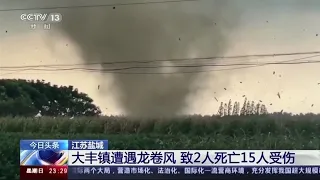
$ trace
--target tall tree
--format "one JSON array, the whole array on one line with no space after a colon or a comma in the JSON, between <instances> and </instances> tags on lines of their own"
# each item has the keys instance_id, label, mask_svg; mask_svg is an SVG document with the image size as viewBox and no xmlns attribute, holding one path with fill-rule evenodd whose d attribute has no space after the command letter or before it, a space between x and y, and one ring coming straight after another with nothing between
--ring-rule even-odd
<instances>
[{"instance_id":1,"label":"tall tree","mask_svg":"<svg viewBox=\"0 0 320 180\"><path fill-rule=\"evenodd\" d=\"M240 115L246 115L247 113L247 98L245 98L243 105L240 112Z\"/></svg>"},{"instance_id":2,"label":"tall tree","mask_svg":"<svg viewBox=\"0 0 320 180\"><path fill-rule=\"evenodd\" d=\"M239 115L238 114L238 103L236 100L234 103L232 115L235 116Z\"/></svg>"},{"instance_id":3,"label":"tall tree","mask_svg":"<svg viewBox=\"0 0 320 180\"><path fill-rule=\"evenodd\" d=\"M218 110L218 114L220 117L224 116L224 109L223 102L221 102L221 103Z\"/></svg>"},{"instance_id":4,"label":"tall tree","mask_svg":"<svg viewBox=\"0 0 320 180\"><path fill-rule=\"evenodd\" d=\"M231 116L232 114L232 110L233 106L232 108L232 102L230 98L228 105L228 115Z\"/></svg>"}]
</instances>

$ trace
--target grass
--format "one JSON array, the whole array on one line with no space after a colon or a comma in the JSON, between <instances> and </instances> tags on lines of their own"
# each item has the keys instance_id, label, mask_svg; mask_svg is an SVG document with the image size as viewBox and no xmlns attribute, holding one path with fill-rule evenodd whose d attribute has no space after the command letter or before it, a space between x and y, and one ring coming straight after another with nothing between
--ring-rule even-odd
<instances>
[{"instance_id":1,"label":"grass","mask_svg":"<svg viewBox=\"0 0 320 180\"><path fill-rule=\"evenodd\" d=\"M213 116L193 116L177 117L169 119L134 119L123 117L80 118L73 119L44 117L40 119L26 118L14 118L4 117L0 118L0 139L1 143L0 150L0 179L17 179L19 172L19 143L20 139L108 139L110 143L109 147L112 149L218 149L320 149L320 116L310 114L297 116L273 114L274 115L254 116L217 117Z\"/></svg>"},{"instance_id":2,"label":"grass","mask_svg":"<svg viewBox=\"0 0 320 180\"><path fill-rule=\"evenodd\" d=\"M205 116L199 116L197 115L191 116L157 119L136 119L132 118L111 116L112 117L88 118L76 118L76 119L43 117L39 119L31 118L18 118L0 117L0 132L21 132L44 133L79 134L85 133L96 134L139 134L175 134L198 135L205 135L220 134L228 136L241 135L253 136L259 134L263 134L270 133L278 135L284 134L289 135L298 134L296 135L302 136L307 134L320 132L320 115L312 115L312 114L292 116L288 114L281 115L271 114L272 115L248 116L231 116L227 117Z\"/></svg>"}]
</instances>

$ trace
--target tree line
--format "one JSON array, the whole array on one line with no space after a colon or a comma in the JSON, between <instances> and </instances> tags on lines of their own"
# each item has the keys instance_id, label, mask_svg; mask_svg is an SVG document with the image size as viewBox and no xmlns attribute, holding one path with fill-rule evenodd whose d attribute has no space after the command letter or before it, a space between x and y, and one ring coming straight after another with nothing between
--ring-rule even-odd
<instances>
[{"instance_id":1,"label":"tree line","mask_svg":"<svg viewBox=\"0 0 320 180\"><path fill-rule=\"evenodd\" d=\"M101 114L101 110L97 106L93 104L93 101L87 94L79 92L77 89L72 86L63 86L51 85L50 83L43 80L36 80L10 79L0 79L0 116L33 116L40 111L42 116L97 116Z\"/></svg>"},{"instance_id":2,"label":"tree line","mask_svg":"<svg viewBox=\"0 0 320 180\"><path fill-rule=\"evenodd\" d=\"M241 108L240 103L240 102L235 101L233 105L231 99L229 100L228 104L226 103L221 102L218 112L218 116L222 116L220 117L227 116L236 116L255 115L259 115L268 114L268 112L266 106L260 102L256 104L254 103L256 102L252 101L251 102L245 98L244 102Z\"/></svg>"}]
</instances>

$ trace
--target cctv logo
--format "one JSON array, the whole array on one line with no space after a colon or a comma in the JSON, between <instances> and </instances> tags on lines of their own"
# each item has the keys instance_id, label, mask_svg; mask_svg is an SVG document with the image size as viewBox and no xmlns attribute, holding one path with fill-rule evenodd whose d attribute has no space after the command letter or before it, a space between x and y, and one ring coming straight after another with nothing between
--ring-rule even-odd
<instances>
[{"instance_id":1,"label":"cctv logo","mask_svg":"<svg viewBox=\"0 0 320 180\"><path fill-rule=\"evenodd\" d=\"M47 21L47 20L49 16L49 14L47 13L27 13L29 14L23 13L25 14L21 14L20 18L22 21L33 22L43 22Z\"/></svg>"}]
</instances>

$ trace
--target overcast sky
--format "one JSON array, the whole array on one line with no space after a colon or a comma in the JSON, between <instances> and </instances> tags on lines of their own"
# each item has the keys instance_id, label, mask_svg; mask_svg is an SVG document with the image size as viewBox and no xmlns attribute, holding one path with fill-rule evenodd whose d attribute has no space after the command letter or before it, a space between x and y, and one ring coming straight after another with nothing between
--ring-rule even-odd
<instances>
[{"instance_id":1,"label":"overcast sky","mask_svg":"<svg viewBox=\"0 0 320 180\"><path fill-rule=\"evenodd\" d=\"M174 23L163 24L163 28L171 32L170 37L178 37L160 44L157 48L173 47L185 43L181 48L187 47L177 57L197 57L214 56L210 50L211 46L218 43L209 40L216 37L214 28L220 28L223 34L224 48L220 55L239 55L320 51L320 0L229 0L218 8L219 3L212 0L202 0L204 1L146 5L124 6L117 6L114 10L110 7L97 8L79 23L79 32L85 32L85 28L98 28L106 19L110 20L109 26L117 30L117 24L112 23L125 19L116 19L122 14L144 19L146 23L148 17L159 19L163 22L181 15L187 16L188 24L195 24L195 27L189 27L182 23L176 24L192 30L185 30L184 34L174 29ZM316 64L306 65L274 65L227 71L222 71L199 74L190 85L190 90L185 98L186 104L183 111L190 114L211 114L216 113L221 101L226 102L230 100L243 102L243 95L254 101L264 101L269 111L284 111L296 113L320 112L320 65ZM40 30L30 30L30 24L20 21L20 14L34 11L12 11L8 12L0 12L0 66L5 66L84 63L83 48L74 40L72 35L61 31L61 27L53 25L50 31ZM0 70L3 78L43 79L59 85L73 85L91 96L106 114L115 114L126 113L119 100L119 96L115 95L116 90L111 88L114 77L97 73L71 72L58 72L26 71L9 74ZM0 0L0 9L65 6L96 4L105 4L133 2L143 2L136 0L93 0L89 1L81 0L27 0ZM284 57L240 59L239 62L246 61L259 62L288 60L307 56L309 55ZM71 10L47 10L44 12L60 12L67 23ZM122 24L120 32L128 34L123 38L131 37L130 22L127 27ZM127 42L133 47L139 43L143 42ZM108 38L116 36L111 31ZM121 37L117 37L120 42L126 40ZM167 56L149 57L155 59ZM86 11L84 8L73 11ZM320 60L320 58L312 58L309 60ZM197 17L203 17L201 23ZM113 15L114 11L117 11L118 15ZM140 26L148 27L148 23ZM217 13L223 14L217 18ZM101 89L96 88L101 83ZM276 95L279 91L281 98ZM156 38L157 34L150 35ZM98 57L100 51L96 51ZM181 41L177 40L180 36ZM180 17L182 21L186 20ZM218 99L218 103L214 97Z\"/></svg>"}]
</instances>

